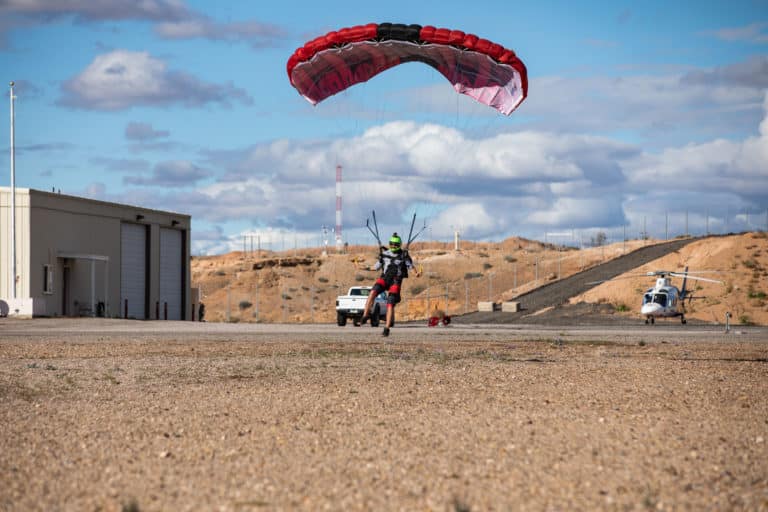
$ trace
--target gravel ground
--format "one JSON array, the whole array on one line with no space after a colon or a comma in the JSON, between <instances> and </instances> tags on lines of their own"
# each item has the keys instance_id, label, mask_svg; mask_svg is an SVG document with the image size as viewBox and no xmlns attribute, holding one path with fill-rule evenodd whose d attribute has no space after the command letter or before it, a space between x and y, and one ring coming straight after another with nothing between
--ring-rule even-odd
<instances>
[{"instance_id":1,"label":"gravel ground","mask_svg":"<svg viewBox=\"0 0 768 512\"><path fill-rule=\"evenodd\" d=\"M721 327L664 325L645 327L466 325L436 328L397 326L387 340L371 327L255 325L55 319L0 320L0 511L50 510L440 510L768 510L768 329L739 327L726 334Z\"/></svg>"}]
</instances>

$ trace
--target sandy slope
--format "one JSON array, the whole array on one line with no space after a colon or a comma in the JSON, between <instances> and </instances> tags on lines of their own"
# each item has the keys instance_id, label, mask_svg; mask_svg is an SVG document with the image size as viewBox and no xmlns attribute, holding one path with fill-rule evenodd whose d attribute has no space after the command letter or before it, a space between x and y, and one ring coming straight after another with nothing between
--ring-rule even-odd
<instances>
[{"instance_id":1,"label":"sandy slope","mask_svg":"<svg viewBox=\"0 0 768 512\"><path fill-rule=\"evenodd\" d=\"M646 288L653 286L654 278L629 276L657 270L681 270L688 265L690 271L710 270L720 272L712 274L702 274L706 277L724 281L722 285L700 281L687 283L695 298L686 308L688 317L708 321L723 322L726 311L730 312L735 323L753 322L762 325L768 324L768 303L765 296L768 292L768 238L763 233L716 237L694 242L674 253L621 276L625 278L604 283L582 295L573 298L570 302L609 302L615 305L624 304L633 310L630 314L636 314L638 299ZM674 280L673 284L681 287L681 280Z\"/></svg>"},{"instance_id":2,"label":"sandy slope","mask_svg":"<svg viewBox=\"0 0 768 512\"><path fill-rule=\"evenodd\" d=\"M345 292L349 286L372 283L377 275L365 269L374 262L375 250L370 247L351 247L348 254L332 254L322 258L317 250L290 251L257 255L235 253L219 256L192 258L192 285L201 287L209 321L225 321L228 304L231 322L335 322L334 297ZM420 278L411 277L405 284L405 301L398 310L401 319L422 319L439 308L455 315L476 309L477 301L507 300L562 276L568 276L652 242L635 240L599 247L565 251L555 246L517 238L512 238L496 244L463 242L459 253L447 244L415 244L412 255L425 274ZM700 297L688 307L688 318L723 322L725 311L730 311L734 322L768 324L768 239L763 232L708 238L692 243L678 253L654 262L638 270L682 270L686 264L693 270L723 270L718 277L726 282L725 286L704 284L693 295ZM639 278L604 284L573 300L609 304L628 309L626 315L637 315L642 292L654 283L650 278Z\"/></svg>"}]
</instances>

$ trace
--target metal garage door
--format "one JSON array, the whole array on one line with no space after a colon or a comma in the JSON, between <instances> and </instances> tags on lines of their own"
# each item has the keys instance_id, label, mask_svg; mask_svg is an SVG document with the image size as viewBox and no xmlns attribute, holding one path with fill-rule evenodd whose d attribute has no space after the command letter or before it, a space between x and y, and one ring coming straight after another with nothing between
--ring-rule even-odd
<instances>
[{"instance_id":1,"label":"metal garage door","mask_svg":"<svg viewBox=\"0 0 768 512\"><path fill-rule=\"evenodd\" d=\"M147 263L147 231L146 226L137 224L123 223L121 227L121 296L119 312L120 316L126 316L129 318L146 319ZM127 316L126 313L126 300L127 302Z\"/></svg>"},{"instance_id":2,"label":"metal garage door","mask_svg":"<svg viewBox=\"0 0 768 512\"><path fill-rule=\"evenodd\" d=\"M182 232L178 230L161 228L160 233L160 312L161 318L165 318L166 307L167 307L167 320L182 320L182 296L183 276Z\"/></svg>"}]
</instances>

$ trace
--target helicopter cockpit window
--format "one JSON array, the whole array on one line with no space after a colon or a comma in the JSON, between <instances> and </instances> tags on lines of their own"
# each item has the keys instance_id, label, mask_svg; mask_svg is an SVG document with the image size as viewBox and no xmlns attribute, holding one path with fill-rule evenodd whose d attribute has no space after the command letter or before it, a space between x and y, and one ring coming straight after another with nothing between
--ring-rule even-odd
<instances>
[{"instance_id":1,"label":"helicopter cockpit window","mask_svg":"<svg viewBox=\"0 0 768 512\"><path fill-rule=\"evenodd\" d=\"M659 293L660 294L654 294L653 298L653 302L665 307L667 302L667 296L668 295Z\"/></svg>"},{"instance_id":2,"label":"helicopter cockpit window","mask_svg":"<svg viewBox=\"0 0 768 512\"><path fill-rule=\"evenodd\" d=\"M644 294L642 304L644 305L648 303L652 302L652 294L648 293L646 294Z\"/></svg>"}]
</instances>

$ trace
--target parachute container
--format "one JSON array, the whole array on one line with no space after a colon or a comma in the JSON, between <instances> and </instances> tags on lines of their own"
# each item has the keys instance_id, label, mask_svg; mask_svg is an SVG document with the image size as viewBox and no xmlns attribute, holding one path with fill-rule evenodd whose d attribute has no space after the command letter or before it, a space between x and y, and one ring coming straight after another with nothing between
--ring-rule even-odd
<instances>
[{"instance_id":1,"label":"parachute container","mask_svg":"<svg viewBox=\"0 0 768 512\"><path fill-rule=\"evenodd\" d=\"M287 72L291 83L305 99L314 105L356 84L363 82L392 67L409 62L421 62L439 71L453 86L458 93L464 94L507 115L511 114L527 96L528 83L526 67L514 52L490 41L461 31L429 26L382 23L343 28L312 40L296 50L287 62Z\"/></svg>"}]
</instances>

